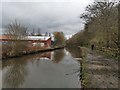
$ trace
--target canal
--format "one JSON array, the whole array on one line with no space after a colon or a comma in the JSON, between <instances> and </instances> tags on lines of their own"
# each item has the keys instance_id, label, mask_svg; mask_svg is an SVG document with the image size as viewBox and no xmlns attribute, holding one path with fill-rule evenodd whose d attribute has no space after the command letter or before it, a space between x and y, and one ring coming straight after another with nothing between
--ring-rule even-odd
<instances>
[{"instance_id":1,"label":"canal","mask_svg":"<svg viewBox=\"0 0 120 90\"><path fill-rule=\"evenodd\" d=\"M5 88L81 88L80 75L80 63L78 60L81 56L81 54L79 50L79 48L73 48L69 49L61 49L50 52L46 52L32 55L28 55L23 57L17 58L7 59L2 61L2 87Z\"/></svg>"}]
</instances>

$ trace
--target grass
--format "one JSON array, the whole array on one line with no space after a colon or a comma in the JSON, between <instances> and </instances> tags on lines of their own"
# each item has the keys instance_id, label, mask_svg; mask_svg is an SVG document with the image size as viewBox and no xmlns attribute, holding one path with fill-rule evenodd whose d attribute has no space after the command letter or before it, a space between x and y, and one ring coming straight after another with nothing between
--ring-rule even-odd
<instances>
[{"instance_id":1,"label":"grass","mask_svg":"<svg viewBox=\"0 0 120 90\"><path fill-rule=\"evenodd\" d=\"M82 88L89 88L89 87L91 84L91 79L90 81L91 78L91 74L92 76L91 71L88 71L88 67L89 63L87 60L88 49L89 51L90 49L89 48L81 47L80 47L82 51L82 60L80 62L82 69L81 73L80 71L81 75L81 82ZM112 52L114 55L114 52L106 51L101 51L97 49L96 49L92 51L94 52L94 53L103 55L104 56L107 58L113 58L114 60L118 59L116 57L112 56ZM100 72L102 71L96 71L100 74L104 73L102 72L104 71ZM105 70L104 72L106 72ZM93 73L93 72L92 71L92 73Z\"/></svg>"},{"instance_id":2,"label":"grass","mask_svg":"<svg viewBox=\"0 0 120 90\"><path fill-rule=\"evenodd\" d=\"M83 88L87 87L87 86L89 82L89 76L87 72L88 72L87 69L87 65L86 61L87 57L86 59L88 53L88 49L85 47L80 47L82 52L82 60L80 62L81 67L80 68L80 74L81 72L80 76L81 80L80 78L82 87Z\"/></svg>"},{"instance_id":3,"label":"grass","mask_svg":"<svg viewBox=\"0 0 120 90\"><path fill-rule=\"evenodd\" d=\"M115 60L118 60L118 54L116 57L117 52L109 50L110 49L106 50L108 49L101 50L97 49L95 51L99 53L108 58L111 58Z\"/></svg>"},{"instance_id":4,"label":"grass","mask_svg":"<svg viewBox=\"0 0 120 90\"><path fill-rule=\"evenodd\" d=\"M86 88L89 83L89 75L87 69L88 71L87 66L86 57L84 57L81 61L82 72L81 73L81 82L82 88Z\"/></svg>"},{"instance_id":5,"label":"grass","mask_svg":"<svg viewBox=\"0 0 120 90\"><path fill-rule=\"evenodd\" d=\"M88 49L85 47L80 47L80 48L82 52L82 56L83 58L86 57L87 53L88 53Z\"/></svg>"}]
</instances>

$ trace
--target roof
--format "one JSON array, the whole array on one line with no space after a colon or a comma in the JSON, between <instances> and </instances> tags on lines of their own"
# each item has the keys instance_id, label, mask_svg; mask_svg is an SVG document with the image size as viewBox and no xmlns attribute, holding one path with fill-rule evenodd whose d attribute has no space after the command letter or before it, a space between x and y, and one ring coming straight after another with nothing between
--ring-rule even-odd
<instances>
[{"instance_id":1,"label":"roof","mask_svg":"<svg viewBox=\"0 0 120 90\"><path fill-rule=\"evenodd\" d=\"M11 36L2 35L0 35L0 39L7 39Z\"/></svg>"},{"instance_id":2,"label":"roof","mask_svg":"<svg viewBox=\"0 0 120 90\"><path fill-rule=\"evenodd\" d=\"M27 39L30 40L47 40L52 37L49 36L27 36Z\"/></svg>"},{"instance_id":3,"label":"roof","mask_svg":"<svg viewBox=\"0 0 120 90\"><path fill-rule=\"evenodd\" d=\"M50 36L25 36L27 37L23 38L23 40L45 40L45 41L51 38ZM4 40L7 39L11 39L11 36L7 35L9 36L5 35L0 35L0 39Z\"/></svg>"}]
</instances>

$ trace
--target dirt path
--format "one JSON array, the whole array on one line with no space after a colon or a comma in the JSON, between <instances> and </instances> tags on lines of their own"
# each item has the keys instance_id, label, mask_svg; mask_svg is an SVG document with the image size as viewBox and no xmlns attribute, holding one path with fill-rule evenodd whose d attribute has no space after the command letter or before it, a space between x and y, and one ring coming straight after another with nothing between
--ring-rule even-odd
<instances>
[{"instance_id":1,"label":"dirt path","mask_svg":"<svg viewBox=\"0 0 120 90\"><path fill-rule=\"evenodd\" d=\"M89 88L118 88L118 65L117 61L107 58L104 56L92 51L88 51L90 52L88 53L86 62L87 66L86 64L87 68L86 66L88 77L89 77L88 84L86 87Z\"/></svg>"}]
</instances>

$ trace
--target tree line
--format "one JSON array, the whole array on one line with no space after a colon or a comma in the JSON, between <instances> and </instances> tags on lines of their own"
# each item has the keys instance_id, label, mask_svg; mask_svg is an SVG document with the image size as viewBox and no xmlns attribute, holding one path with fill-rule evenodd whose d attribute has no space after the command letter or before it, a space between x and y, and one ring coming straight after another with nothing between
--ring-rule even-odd
<instances>
[{"instance_id":1,"label":"tree line","mask_svg":"<svg viewBox=\"0 0 120 90\"><path fill-rule=\"evenodd\" d=\"M120 49L120 42L118 36L119 36L118 29L118 11L119 3L115 2L116 1L103 0L100 2L97 0L95 0L93 4L87 6L84 13L80 15L80 20L81 18L84 22L84 30L82 30L74 35L72 38L67 41L68 46L69 45L74 43L74 44L82 46L91 46L89 45L94 44L98 50L99 49L105 48L107 50L111 49L116 51L117 54L118 52L119 47Z\"/></svg>"}]
</instances>

